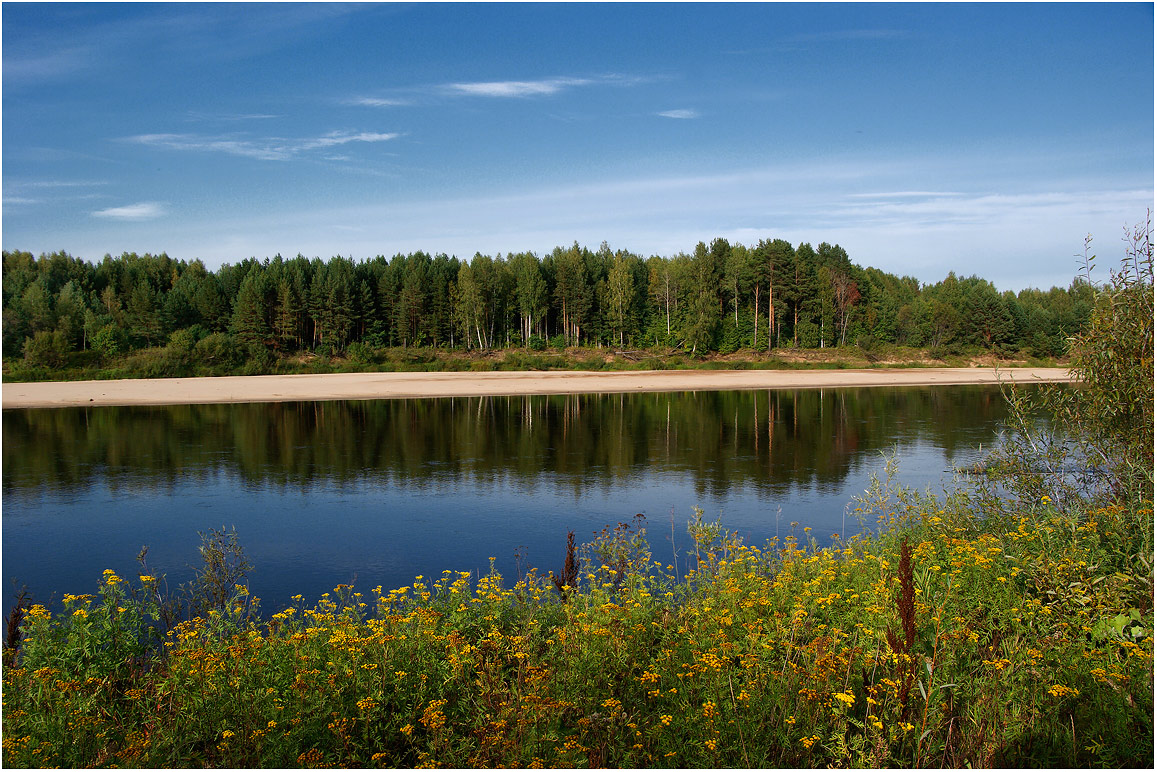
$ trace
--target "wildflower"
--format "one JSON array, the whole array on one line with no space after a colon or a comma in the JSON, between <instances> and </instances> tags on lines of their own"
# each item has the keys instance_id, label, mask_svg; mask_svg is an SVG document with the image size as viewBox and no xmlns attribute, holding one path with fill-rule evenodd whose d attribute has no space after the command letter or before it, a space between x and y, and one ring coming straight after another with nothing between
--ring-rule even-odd
<instances>
[{"instance_id":1,"label":"wildflower","mask_svg":"<svg viewBox=\"0 0 1157 772\"><path fill-rule=\"evenodd\" d=\"M142 584L148 584L156 582L156 578L152 576L146 575L140 575L139 579Z\"/></svg>"},{"instance_id":2,"label":"wildflower","mask_svg":"<svg viewBox=\"0 0 1157 772\"><path fill-rule=\"evenodd\" d=\"M1068 696L1077 696L1080 694L1079 690L1060 684L1055 684L1047 690L1050 695L1057 698L1060 698Z\"/></svg>"},{"instance_id":3,"label":"wildflower","mask_svg":"<svg viewBox=\"0 0 1157 772\"><path fill-rule=\"evenodd\" d=\"M717 742L713 739L707 739L704 743L707 748L713 751L716 749Z\"/></svg>"},{"instance_id":4,"label":"wildflower","mask_svg":"<svg viewBox=\"0 0 1157 772\"><path fill-rule=\"evenodd\" d=\"M668 714L663 714L660 719L662 724L665 726L670 725L673 719L673 716Z\"/></svg>"},{"instance_id":5,"label":"wildflower","mask_svg":"<svg viewBox=\"0 0 1157 772\"><path fill-rule=\"evenodd\" d=\"M408 723L399 729L404 735L409 736L413 733L413 725Z\"/></svg>"},{"instance_id":6,"label":"wildflower","mask_svg":"<svg viewBox=\"0 0 1157 772\"><path fill-rule=\"evenodd\" d=\"M841 692L832 694L833 698L838 701L849 707L855 703L855 696L846 692Z\"/></svg>"},{"instance_id":7,"label":"wildflower","mask_svg":"<svg viewBox=\"0 0 1157 772\"><path fill-rule=\"evenodd\" d=\"M123 580L111 569L105 569L103 573L105 583L109 586L114 586Z\"/></svg>"},{"instance_id":8,"label":"wildflower","mask_svg":"<svg viewBox=\"0 0 1157 772\"><path fill-rule=\"evenodd\" d=\"M227 739L231 738L235 736L234 732L230 730L225 730L222 734L222 739Z\"/></svg>"}]
</instances>

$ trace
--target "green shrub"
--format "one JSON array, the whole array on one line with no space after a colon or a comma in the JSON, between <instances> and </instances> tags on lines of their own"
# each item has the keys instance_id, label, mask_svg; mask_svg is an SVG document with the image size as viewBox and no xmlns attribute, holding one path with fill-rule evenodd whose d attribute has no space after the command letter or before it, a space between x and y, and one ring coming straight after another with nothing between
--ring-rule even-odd
<instances>
[{"instance_id":1,"label":"green shrub","mask_svg":"<svg viewBox=\"0 0 1157 772\"><path fill-rule=\"evenodd\" d=\"M127 349L127 337L124 331L113 324L108 324L97 331L92 338L91 347L107 362Z\"/></svg>"},{"instance_id":2,"label":"green shrub","mask_svg":"<svg viewBox=\"0 0 1157 772\"><path fill-rule=\"evenodd\" d=\"M195 344L194 349L195 356L199 364L209 368L233 368L241 359L241 353L231 337L227 333L217 332L206 336Z\"/></svg>"},{"instance_id":3,"label":"green shrub","mask_svg":"<svg viewBox=\"0 0 1157 772\"><path fill-rule=\"evenodd\" d=\"M368 345L360 342L353 342L347 348L346 353L351 361L360 364L374 364L376 360L374 353Z\"/></svg>"},{"instance_id":4,"label":"green shrub","mask_svg":"<svg viewBox=\"0 0 1157 772\"><path fill-rule=\"evenodd\" d=\"M33 367L56 368L61 366L69 349L68 342L63 332L59 330L53 331L38 331L30 338L26 339L22 349L25 361Z\"/></svg>"}]
</instances>

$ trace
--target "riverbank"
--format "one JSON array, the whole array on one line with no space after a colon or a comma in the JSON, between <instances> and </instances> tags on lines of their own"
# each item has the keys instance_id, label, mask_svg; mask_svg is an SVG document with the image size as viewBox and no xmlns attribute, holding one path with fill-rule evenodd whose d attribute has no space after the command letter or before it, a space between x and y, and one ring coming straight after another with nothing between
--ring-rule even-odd
<instances>
[{"instance_id":1,"label":"riverbank","mask_svg":"<svg viewBox=\"0 0 1157 772\"><path fill-rule=\"evenodd\" d=\"M12 383L3 384L3 408L189 404L331 400L395 399L436 397L547 394L822 388L980 384L1013 381L1019 383L1072 381L1067 368L909 368L901 369L757 370L684 370L597 372L477 372L355 373Z\"/></svg>"}]
</instances>

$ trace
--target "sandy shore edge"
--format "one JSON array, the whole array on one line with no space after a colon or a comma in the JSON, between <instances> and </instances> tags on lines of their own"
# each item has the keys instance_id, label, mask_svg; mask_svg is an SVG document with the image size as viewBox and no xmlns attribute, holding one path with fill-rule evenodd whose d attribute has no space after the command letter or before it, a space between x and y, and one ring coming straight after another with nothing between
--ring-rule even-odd
<instances>
[{"instance_id":1,"label":"sandy shore edge","mask_svg":"<svg viewBox=\"0 0 1157 772\"><path fill-rule=\"evenodd\" d=\"M2 384L3 408L152 405L329 400L356 400L503 395L821 388L983 384L1012 381L1018 383L1071 381L1070 372L1064 368L916 368L908 369L754 370L697 370L593 372L558 371L532 372L483 372L360 373L50 382Z\"/></svg>"}]
</instances>

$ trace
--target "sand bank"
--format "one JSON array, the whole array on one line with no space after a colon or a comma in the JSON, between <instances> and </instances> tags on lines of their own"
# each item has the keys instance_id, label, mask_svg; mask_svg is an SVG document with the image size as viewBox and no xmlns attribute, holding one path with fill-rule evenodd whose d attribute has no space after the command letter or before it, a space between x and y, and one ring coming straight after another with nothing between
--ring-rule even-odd
<instances>
[{"instance_id":1,"label":"sand bank","mask_svg":"<svg viewBox=\"0 0 1157 772\"><path fill-rule=\"evenodd\" d=\"M3 408L188 404L320 400L387 399L495 395L777 389L979 384L1012 380L1019 383L1072 380L1065 368L915 368L911 369L724 371L702 370L602 372L497 372L367 373L49 382L3 384Z\"/></svg>"}]
</instances>

